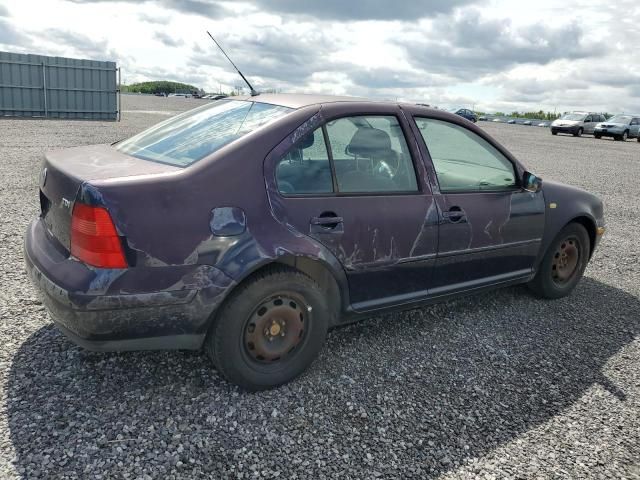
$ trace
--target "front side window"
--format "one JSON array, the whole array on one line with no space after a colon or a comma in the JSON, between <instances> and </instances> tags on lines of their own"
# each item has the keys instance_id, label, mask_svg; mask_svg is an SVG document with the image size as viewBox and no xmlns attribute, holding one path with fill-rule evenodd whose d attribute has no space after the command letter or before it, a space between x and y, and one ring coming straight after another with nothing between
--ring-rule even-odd
<instances>
[{"instance_id":1,"label":"front side window","mask_svg":"<svg viewBox=\"0 0 640 480\"><path fill-rule=\"evenodd\" d=\"M446 192L495 190L512 189L516 184L516 178L513 164L493 146L481 137L467 129L454 124L438 120L416 117L415 121L428 149L435 168L441 191Z\"/></svg>"},{"instance_id":2,"label":"front side window","mask_svg":"<svg viewBox=\"0 0 640 480\"><path fill-rule=\"evenodd\" d=\"M415 192L418 190L415 172L412 160L403 131L396 116L356 116L340 118L327 123L326 127L334 166L339 193Z\"/></svg>"},{"instance_id":3,"label":"front side window","mask_svg":"<svg viewBox=\"0 0 640 480\"><path fill-rule=\"evenodd\" d=\"M190 165L237 139L289 113L292 109L286 107L249 101L220 100L184 113L152 127L131 138L114 145L117 150L135 157L182 167Z\"/></svg>"},{"instance_id":4,"label":"front side window","mask_svg":"<svg viewBox=\"0 0 640 480\"><path fill-rule=\"evenodd\" d=\"M298 195L324 193L329 193L333 192L332 176L329 158L321 127L301 138L278 163L276 167L276 179L279 192L285 195Z\"/></svg>"}]
</instances>

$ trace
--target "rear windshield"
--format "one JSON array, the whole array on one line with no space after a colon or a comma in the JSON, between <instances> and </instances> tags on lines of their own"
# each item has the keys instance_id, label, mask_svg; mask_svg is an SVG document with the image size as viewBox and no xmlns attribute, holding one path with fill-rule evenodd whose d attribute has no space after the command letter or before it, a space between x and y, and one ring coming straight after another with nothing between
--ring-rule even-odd
<instances>
[{"instance_id":1,"label":"rear windshield","mask_svg":"<svg viewBox=\"0 0 640 480\"><path fill-rule=\"evenodd\" d=\"M131 138L114 145L117 150L138 158L184 167L201 159L237 139L285 115L293 109L286 107L248 101L220 100L184 113L152 127Z\"/></svg>"}]
</instances>

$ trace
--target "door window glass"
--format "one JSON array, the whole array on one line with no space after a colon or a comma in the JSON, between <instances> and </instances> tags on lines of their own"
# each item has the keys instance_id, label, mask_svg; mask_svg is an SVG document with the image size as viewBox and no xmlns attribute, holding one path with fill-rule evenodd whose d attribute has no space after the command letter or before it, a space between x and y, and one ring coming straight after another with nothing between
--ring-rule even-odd
<instances>
[{"instance_id":1,"label":"door window glass","mask_svg":"<svg viewBox=\"0 0 640 480\"><path fill-rule=\"evenodd\" d=\"M294 146L278 163L276 169L276 179L279 192L285 195L293 195L327 193L333 192L332 176L330 164L322 129L319 128L301 138Z\"/></svg>"},{"instance_id":2,"label":"door window glass","mask_svg":"<svg viewBox=\"0 0 640 480\"><path fill-rule=\"evenodd\" d=\"M395 116L356 116L342 118L329 122L326 126L334 164L338 188L341 193L413 192L418 190L415 172L411 156L401 126Z\"/></svg>"},{"instance_id":3,"label":"door window glass","mask_svg":"<svg viewBox=\"0 0 640 480\"><path fill-rule=\"evenodd\" d=\"M428 149L434 165L441 191L445 192L494 190L509 189L513 188L516 184L514 168L511 162L494 147L478 135L460 126L439 120L423 118L416 118L416 122Z\"/></svg>"}]
</instances>

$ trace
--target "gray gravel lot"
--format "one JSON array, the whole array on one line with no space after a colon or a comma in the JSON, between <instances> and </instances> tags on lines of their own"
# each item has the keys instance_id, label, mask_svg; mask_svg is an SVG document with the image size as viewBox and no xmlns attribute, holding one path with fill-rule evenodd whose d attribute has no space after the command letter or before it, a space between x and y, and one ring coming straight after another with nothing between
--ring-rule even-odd
<instances>
[{"instance_id":1,"label":"gray gravel lot","mask_svg":"<svg viewBox=\"0 0 640 480\"><path fill-rule=\"evenodd\" d=\"M28 222L39 212L37 189L40 155L44 149L117 141L167 117L162 111L179 111L200 104L199 100L123 96L125 114L121 123L97 123L76 121L0 120L0 342L0 478L72 477L79 478L428 478L640 478L640 143L551 136L548 129L480 122L538 175L583 187L604 198L609 229L582 282L570 299L537 301L521 286L408 312L384 316L331 332L320 359L300 379L275 391L247 395L222 381L203 354L190 352L103 354L86 352L72 344L54 328L29 283L23 268L22 239Z\"/></svg>"}]
</instances>

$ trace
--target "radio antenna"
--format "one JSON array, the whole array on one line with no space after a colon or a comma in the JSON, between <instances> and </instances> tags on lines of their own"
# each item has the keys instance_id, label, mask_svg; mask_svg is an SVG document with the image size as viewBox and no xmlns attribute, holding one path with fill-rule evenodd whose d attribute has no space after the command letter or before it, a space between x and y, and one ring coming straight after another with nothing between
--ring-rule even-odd
<instances>
[{"instance_id":1,"label":"radio antenna","mask_svg":"<svg viewBox=\"0 0 640 480\"><path fill-rule=\"evenodd\" d=\"M210 33L208 30L207 33L209 36L231 64L249 88L251 96L256 96L260 94L254 89L250 83L238 68L226 53L220 45Z\"/></svg>"}]
</instances>

